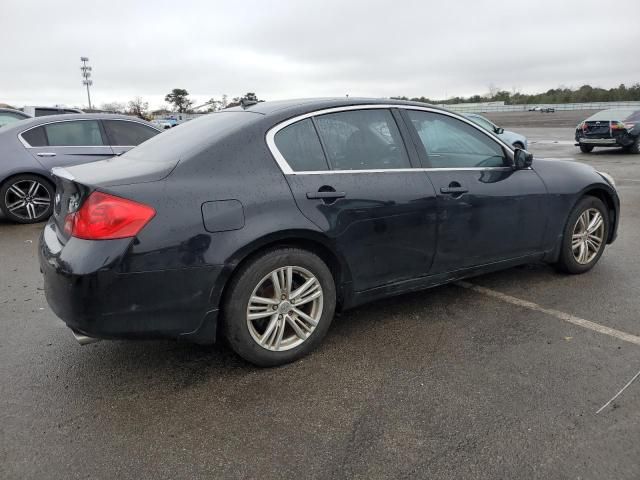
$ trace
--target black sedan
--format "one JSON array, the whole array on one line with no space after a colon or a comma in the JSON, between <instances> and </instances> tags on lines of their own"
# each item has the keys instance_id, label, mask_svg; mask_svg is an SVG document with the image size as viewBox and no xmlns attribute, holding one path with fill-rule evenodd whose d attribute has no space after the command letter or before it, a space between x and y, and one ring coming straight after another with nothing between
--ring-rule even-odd
<instances>
[{"instance_id":1,"label":"black sedan","mask_svg":"<svg viewBox=\"0 0 640 480\"><path fill-rule=\"evenodd\" d=\"M117 158L55 170L57 189L54 212L40 239L40 261L48 303L83 343L98 338L174 338L207 344L221 334L239 355L260 366L277 365L297 359L318 345L327 331L336 309L345 309L377 299L535 261L546 261L569 273L583 273L595 266L607 244L615 240L619 216L619 200L611 177L576 162L533 160L528 152L510 146L466 118L436 107L397 101L340 99L250 103L202 117L158 136Z\"/></svg>"},{"instance_id":2,"label":"black sedan","mask_svg":"<svg viewBox=\"0 0 640 480\"><path fill-rule=\"evenodd\" d=\"M593 115L582 122L576 127L575 136L576 144L583 153L589 153L596 147L621 147L628 152L636 154L640 153L640 110L631 108L603 110Z\"/></svg>"}]
</instances>

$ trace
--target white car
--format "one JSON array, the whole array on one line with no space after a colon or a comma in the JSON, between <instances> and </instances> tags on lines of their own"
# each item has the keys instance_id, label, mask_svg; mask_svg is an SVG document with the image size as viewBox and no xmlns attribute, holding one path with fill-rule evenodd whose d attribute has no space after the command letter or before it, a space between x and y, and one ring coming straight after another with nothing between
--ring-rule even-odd
<instances>
[{"instance_id":1,"label":"white car","mask_svg":"<svg viewBox=\"0 0 640 480\"><path fill-rule=\"evenodd\" d=\"M504 130L503 128L499 127L483 116L476 114L467 114L464 116L478 125L495 134L499 137L506 143L513 146L514 148L518 148L526 150L528 146L528 141L526 137L520 134L513 132Z\"/></svg>"}]
</instances>

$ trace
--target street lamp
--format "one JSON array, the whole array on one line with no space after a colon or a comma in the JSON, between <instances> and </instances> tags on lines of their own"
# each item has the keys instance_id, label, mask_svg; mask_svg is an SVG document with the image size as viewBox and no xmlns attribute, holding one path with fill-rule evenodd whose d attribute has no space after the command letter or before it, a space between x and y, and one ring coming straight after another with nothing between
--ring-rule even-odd
<instances>
[{"instance_id":1,"label":"street lamp","mask_svg":"<svg viewBox=\"0 0 640 480\"><path fill-rule=\"evenodd\" d=\"M90 111L92 108L90 94L90 90L89 88L94 82L90 79L91 75L92 67L87 65L89 58L87 57L80 57L80 59L83 64L80 69L81 69L83 79L82 83L86 86L89 107Z\"/></svg>"}]
</instances>

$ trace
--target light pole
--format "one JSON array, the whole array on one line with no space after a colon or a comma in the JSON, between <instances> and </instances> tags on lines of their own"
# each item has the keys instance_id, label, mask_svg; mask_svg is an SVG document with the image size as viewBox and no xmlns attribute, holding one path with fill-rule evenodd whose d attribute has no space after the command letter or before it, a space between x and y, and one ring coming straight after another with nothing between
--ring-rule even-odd
<instances>
[{"instance_id":1,"label":"light pole","mask_svg":"<svg viewBox=\"0 0 640 480\"><path fill-rule=\"evenodd\" d=\"M82 83L86 86L89 107L90 111L92 108L90 94L90 87L93 82L90 78L91 76L92 67L87 65L89 58L87 57L79 57L82 63L81 70L83 79Z\"/></svg>"}]
</instances>

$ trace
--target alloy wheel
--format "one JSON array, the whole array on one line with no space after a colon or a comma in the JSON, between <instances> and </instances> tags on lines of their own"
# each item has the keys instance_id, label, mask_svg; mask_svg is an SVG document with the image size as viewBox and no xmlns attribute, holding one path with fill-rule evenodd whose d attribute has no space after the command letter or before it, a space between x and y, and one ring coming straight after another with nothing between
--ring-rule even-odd
<instances>
[{"instance_id":1,"label":"alloy wheel","mask_svg":"<svg viewBox=\"0 0 640 480\"><path fill-rule=\"evenodd\" d=\"M292 349L300 345L308 339L315 330L322 315L324 297L322 287L318 279L307 269L297 266L285 266L274 270L263 278L254 289L249 300L247 308L247 325L252 338L262 347L271 351L284 351Z\"/></svg>"},{"instance_id":2,"label":"alloy wheel","mask_svg":"<svg viewBox=\"0 0 640 480\"><path fill-rule=\"evenodd\" d=\"M574 226L572 236L572 252L576 261L580 264L584 265L590 263L598 254L604 242L605 224L604 219L600 211L594 208L589 208L583 212L578 218Z\"/></svg>"},{"instance_id":3,"label":"alloy wheel","mask_svg":"<svg viewBox=\"0 0 640 480\"><path fill-rule=\"evenodd\" d=\"M8 211L13 215L23 220L35 220L43 216L49 210L51 203L51 194L44 184L36 180L27 179L20 180L10 185L6 191L4 202Z\"/></svg>"}]
</instances>

